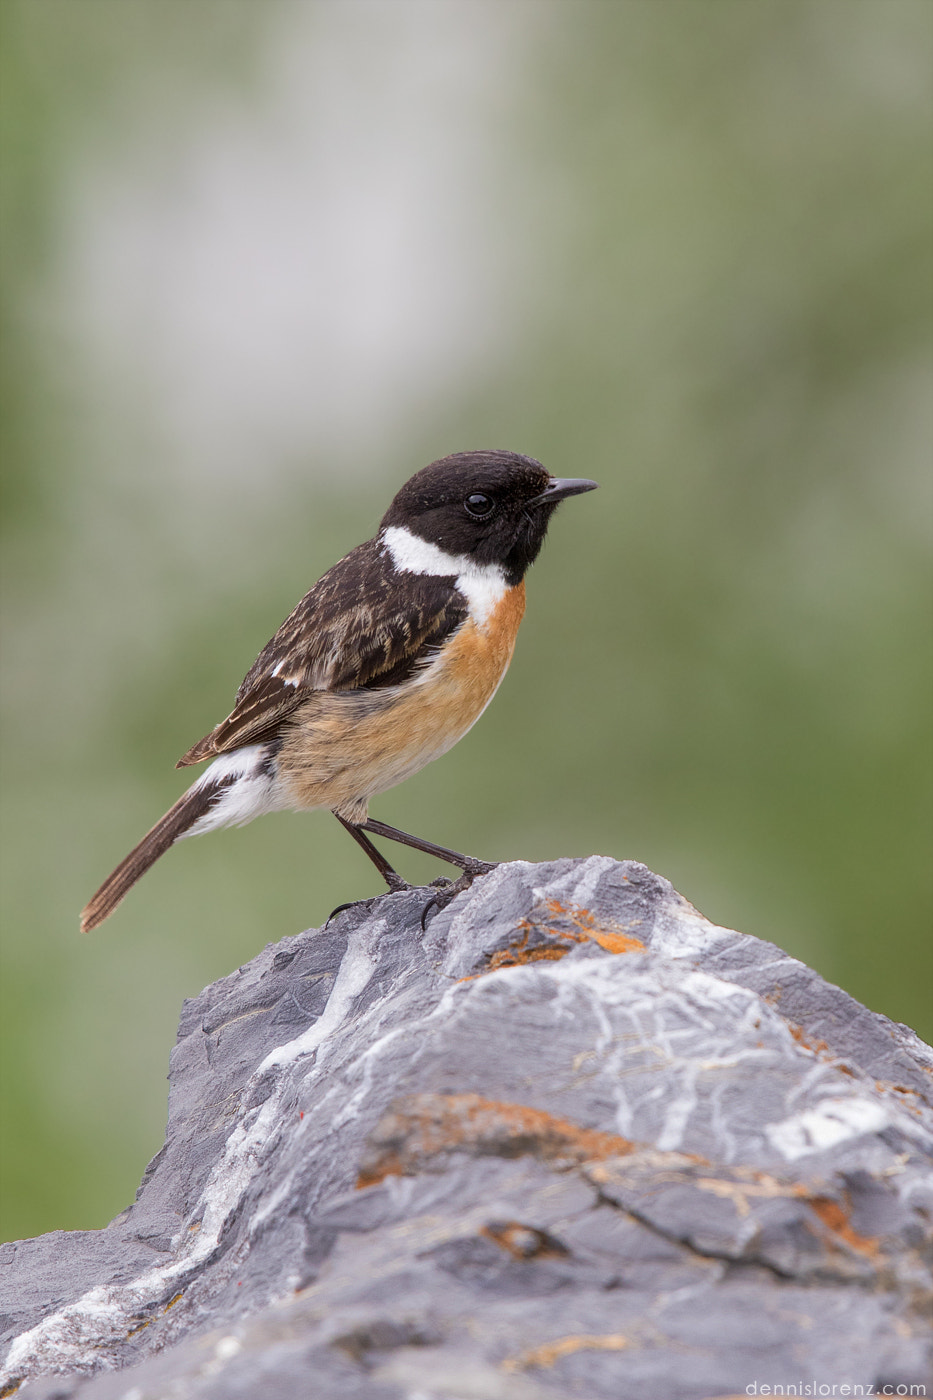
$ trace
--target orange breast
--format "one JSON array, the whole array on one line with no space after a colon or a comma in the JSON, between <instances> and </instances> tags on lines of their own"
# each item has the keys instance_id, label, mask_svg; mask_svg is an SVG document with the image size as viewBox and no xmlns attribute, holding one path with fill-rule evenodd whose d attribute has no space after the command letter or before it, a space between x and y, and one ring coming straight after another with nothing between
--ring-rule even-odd
<instances>
[{"instance_id":1,"label":"orange breast","mask_svg":"<svg viewBox=\"0 0 933 1400\"><path fill-rule=\"evenodd\" d=\"M278 773L293 806L301 808L333 807L351 821L365 820L368 798L396 785L451 748L479 718L508 668L526 602L523 582L505 593L481 626L470 619L414 679L396 688L370 691L321 692L300 708L286 731L278 760Z\"/></svg>"},{"instance_id":2,"label":"orange breast","mask_svg":"<svg viewBox=\"0 0 933 1400\"><path fill-rule=\"evenodd\" d=\"M510 663L525 604L524 582L507 591L482 626L468 620L438 657L438 677L425 675L424 687L430 690L437 684L441 688L452 711L468 719L467 727L475 721L495 692Z\"/></svg>"}]
</instances>

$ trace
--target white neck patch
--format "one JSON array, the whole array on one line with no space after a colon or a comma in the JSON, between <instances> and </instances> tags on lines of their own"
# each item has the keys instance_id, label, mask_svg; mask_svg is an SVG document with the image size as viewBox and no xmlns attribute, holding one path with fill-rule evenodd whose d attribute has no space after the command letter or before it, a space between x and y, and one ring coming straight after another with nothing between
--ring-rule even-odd
<instances>
[{"instance_id":1,"label":"white neck patch","mask_svg":"<svg viewBox=\"0 0 933 1400\"><path fill-rule=\"evenodd\" d=\"M467 556L448 554L437 546L420 538L404 527L390 526L382 533L382 538L396 568L403 572L441 577L454 577L456 589L467 599L471 615L478 625L483 626L507 590L503 568L496 564L477 564Z\"/></svg>"}]
</instances>

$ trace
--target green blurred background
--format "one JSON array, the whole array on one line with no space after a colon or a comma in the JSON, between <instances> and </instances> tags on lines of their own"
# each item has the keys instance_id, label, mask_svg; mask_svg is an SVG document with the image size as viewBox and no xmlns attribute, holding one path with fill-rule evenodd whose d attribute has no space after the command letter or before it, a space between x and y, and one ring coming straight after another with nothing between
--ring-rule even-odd
<instances>
[{"instance_id":1,"label":"green blurred background","mask_svg":"<svg viewBox=\"0 0 933 1400\"><path fill-rule=\"evenodd\" d=\"M373 530L392 492L414 469L451 450L504 445L540 457L556 474L594 476L602 490L563 508L529 584L529 606L510 676L484 720L452 754L374 805L374 815L478 855L536 860L594 851L647 861L712 919L773 940L876 1009L930 1034L930 815L931 0L34 0L2 0L4 612L2 1236L102 1225L126 1204L163 1135L167 1063L181 1001L274 941L379 888L367 861L326 814L277 816L173 850L101 931L81 939L77 912L102 878L183 787L174 759L226 713L243 672L288 610L325 568ZM429 880L439 868L404 853L404 873Z\"/></svg>"}]
</instances>

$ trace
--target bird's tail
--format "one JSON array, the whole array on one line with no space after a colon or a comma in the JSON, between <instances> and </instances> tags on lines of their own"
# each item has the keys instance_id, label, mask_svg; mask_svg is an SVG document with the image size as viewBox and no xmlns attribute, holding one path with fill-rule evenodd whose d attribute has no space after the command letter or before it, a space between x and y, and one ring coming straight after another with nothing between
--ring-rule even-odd
<instances>
[{"instance_id":1,"label":"bird's tail","mask_svg":"<svg viewBox=\"0 0 933 1400\"><path fill-rule=\"evenodd\" d=\"M183 794L108 877L81 912L81 931L87 932L99 926L116 908L131 888L152 865L179 839L187 834L192 834L191 829L217 802L223 790L233 779L232 775L216 782L200 781Z\"/></svg>"}]
</instances>

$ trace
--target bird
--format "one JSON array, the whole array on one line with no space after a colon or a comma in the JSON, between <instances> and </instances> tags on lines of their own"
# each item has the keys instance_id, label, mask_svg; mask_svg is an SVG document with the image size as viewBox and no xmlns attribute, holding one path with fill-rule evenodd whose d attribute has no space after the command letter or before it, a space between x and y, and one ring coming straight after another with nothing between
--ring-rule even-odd
<instances>
[{"instance_id":1,"label":"bird","mask_svg":"<svg viewBox=\"0 0 933 1400\"><path fill-rule=\"evenodd\" d=\"M450 889L462 888L496 867L368 818L369 799L394 787L451 748L472 727L492 699L510 663L525 604L524 575L538 555L556 506L564 499L596 489L594 480L554 477L534 458L503 449L451 453L416 472L396 493L374 536L350 551L319 579L264 647L239 687L232 712L179 759L178 768L213 761L106 879L81 913L81 931L93 930L109 917L140 877L178 840L249 821L273 811L329 809L367 854L392 892L411 889L369 837L375 835L432 855L462 871Z\"/></svg>"}]
</instances>

